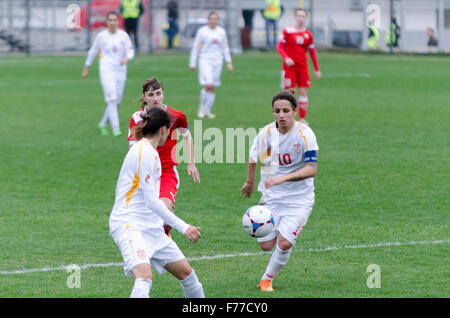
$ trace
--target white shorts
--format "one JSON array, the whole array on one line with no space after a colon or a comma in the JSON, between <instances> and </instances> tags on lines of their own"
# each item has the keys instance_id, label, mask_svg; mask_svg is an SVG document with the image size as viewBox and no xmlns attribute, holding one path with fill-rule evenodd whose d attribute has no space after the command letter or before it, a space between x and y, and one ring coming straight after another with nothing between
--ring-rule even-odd
<instances>
[{"instance_id":1,"label":"white shorts","mask_svg":"<svg viewBox=\"0 0 450 318\"><path fill-rule=\"evenodd\" d=\"M133 276L131 270L136 266L144 263L149 264L155 268L159 274L163 274L166 270L164 268L167 264L185 259L184 255L179 248L176 243L161 231L162 233L156 240L154 236L147 235L146 232L141 232L134 230L126 230L116 237L112 236L119 247L121 253L124 260L124 272L126 276Z\"/></svg>"},{"instance_id":2,"label":"white shorts","mask_svg":"<svg viewBox=\"0 0 450 318\"><path fill-rule=\"evenodd\" d=\"M291 214L278 216L276 212L280 207L275 206L265 205L268 208L273 212L275 224L273 230L267 235L261 238L257 239L258 242L264 242L272 240L280 234L286 239L293 245L295 245L297 239L306 224L313 207L314 201L311 203L307 204L294 210L290 209L288 213L293 213Z\"/></svg>"},{"instance_id":3,"label":"white shorts","mask_svg":"<svg viewBox=\"0 0 450 318\"><path fill-rule=\"evenodd\" d=\"M110 102L115 101L119 104L122 98L125 86L126 80L126 72L119 72L100 70L100 79L103 90L105 102L109 103Z\"/></svg>"},{"instance_id":4,"label":"white shorts","mask_svg":"<svg viewBox=\"0 0 450 318\"><path fill-rule=\"evenodd\" d=\"M208 85L212 85L216 87L221 86L221 74L223 66L223 62L213 62L209 60L200 58L199 61L199 82L201 86Z\"/></svg>"}]
</instances>

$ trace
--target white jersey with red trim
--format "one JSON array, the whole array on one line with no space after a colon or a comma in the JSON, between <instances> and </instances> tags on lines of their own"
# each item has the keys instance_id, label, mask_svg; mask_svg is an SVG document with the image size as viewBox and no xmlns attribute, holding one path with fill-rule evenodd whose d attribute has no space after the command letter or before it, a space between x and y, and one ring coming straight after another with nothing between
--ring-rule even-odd
<instances>
[{"instance_id":1,"label":"white jersey with red trim","mask_svg":"<svg viewBox=\"0 0 450 318\"><path fill-rule=\"evenodd\" d=\"M317 162L317 152L319 148L314 133L310 127L302 123L295 121L293 128L288 132L284 134L279 133L278 129L275 121L269 124L262 129L254 140L250 152L250 158L256 162L261 162L261 176L258 188L262 195L261 200L262 203L272 204L281 203L286 207L293 207L297 206L304 196L313 195L314 191L314 178L309 178L297 181L286 182L266 189L265 185L265 181L268 177L275 176L282 176L297 171L305 166L306 162Z\"/></svg>"}]
</instances>

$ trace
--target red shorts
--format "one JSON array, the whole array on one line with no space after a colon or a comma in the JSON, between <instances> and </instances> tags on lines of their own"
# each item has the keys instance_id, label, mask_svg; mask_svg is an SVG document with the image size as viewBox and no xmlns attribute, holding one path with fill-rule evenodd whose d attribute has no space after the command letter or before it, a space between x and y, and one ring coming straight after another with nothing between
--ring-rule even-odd
<instances>
[{"instance_id":1,"label":"red shorts","mask_svg":"<svg viewBox=\"0 0 450 318\"><path fill-rule=\"evenodd\" d=\"M177 191L179 186L179 176L177 171L176 166L170 166L172 167L162 169L162 172L160 182L160 198L167 198L171 200L173 205L175 204L175 200Z\"/></svg>"},{"instance_id":2,"label":"red shorts","mask_svg":"<svg viewBox=\"0 0 450 318\"><path fill-rule=\"evenodd\" d=\"M302 87L310 87L311 85L310 79L309 70L308 68L304 68L300 69L296 68L287 67L282 69L282 88L286 90L289 89L297 87L295 86Z\"/></svg>"}]
</instances>

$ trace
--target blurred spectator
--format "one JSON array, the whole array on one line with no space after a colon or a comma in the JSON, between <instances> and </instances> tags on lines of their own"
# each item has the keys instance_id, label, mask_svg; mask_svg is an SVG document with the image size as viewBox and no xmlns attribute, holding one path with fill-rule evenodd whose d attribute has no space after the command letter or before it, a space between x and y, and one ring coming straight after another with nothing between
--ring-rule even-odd
<instances>
[{"instance_id":1,"label":"blurred spectator","mask_svg":"<svg viewBox=\"0 0 450 318\"><path fill-rule=\"evenodd\" d=\"M254 10L248 9L243 9L242 12L245 27L248 27L250 30L250 32L253 28L253 22Z\"/></svg>"},{"instance_id":2,"label":"blurred spectator","mask_svg":"<svg viewBox=\"0 0 450 318\"><path fill-rule=\"evenodd\" d=\"M170 0L167 5L168 15L169 28L168 33L168 47L169 49L174 47L173 42L173 41L179 30L178 27L178 20L179 14L178 9L178 5L177 1L173 0Z\"/></svg>"},{"instance_id":3,"label":"blurred spectator","mask_svg":"<svg viewBox=\"0 0 450 318\"><path fill-rule=\"evenodd\" d=\"M379 37L379 32L375 25L372 23L371 23L368 28L368 45L369 49L375 49L378 47Z\"/></svg>"},{"instance_id":4,"label":"blurred spectator","mask_svg":"<svg viewBox=\"0 0 450 318\"><path fill-rule=\"evenodd\" d=\"M124 20L124 24L126 32L128 33L136 49L136 51L139 50L138 33L138 21L143 12L142 4L140 0L122 0L120 7L120 12Z\"/></svg>"},{"instance_id":5,"label":"blurred spectator","mask_svg":"<svg viewBox=\"0 0 450 318\"><path fill-rule=\"evenodd\" d=\"M427 43L428 47L437 47L438 45L438 40L435 36L434 29L432 28L427 28L426 33L428 38L428 42Z\"/></svg>"},{"instance_id":6,"label":"blurred spectator","mask_svg":"<svg viewBox=\"0 0 450 318\"><path fill-rule=\"evenodd\" d=\"M244 26L241 30L241 41L243 49L248 49L252 47L251 40L251 32L253 28L253 22L254 10L247 9L243 9L242 11L242 15L244 20Z\"/></svg>"},{"instance_id":7,"label":"blurred spectator","mask_svg":"<svg viewBox=\"0 0 450 318\"><path fill-rule=\"evenodd\" d=\"M266 43L267 47L272 48L276 48L277 38L277 21L280 17L282 13L281 0L266 0L267 8L261 12L266 22ZM272 27L272 41L270 41L270 30Z\"/></svg>"},{"instance_id":8,"label":"blurred spectator","mask_svg":"<svg viewBox=\"0 0 450 318\"><path fill-rule=\"evenodd\" d=\"M392 21L389 29L386 35L386 45L390 47L390 46L394 47L398 47L399 46L400 36L400 27L397 22L396 19L397 18L392 18Z\"/></svg>"}]
</instances>

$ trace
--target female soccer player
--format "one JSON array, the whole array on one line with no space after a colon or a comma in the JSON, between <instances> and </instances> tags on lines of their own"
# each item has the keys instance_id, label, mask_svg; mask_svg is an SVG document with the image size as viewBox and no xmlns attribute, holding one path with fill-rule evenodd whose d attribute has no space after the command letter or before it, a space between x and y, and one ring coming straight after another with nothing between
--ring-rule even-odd
<instances>
[{"instance_id":1,"label":"female soccer player","mask_svg":"<svg viewBox=\"0 0 450 318\"><path fill-rule=\"evenodd\" d=\"M142 120L141 114L153 108L160 108L168 112L172 123L169 132L169 137L165 143L157 148L161 160L162 168L160 198L169 210L173 211L177 192L180 182L179 176L176 167L178 163L176 157L177 130L182 135L187 149L189 161L187 165L187 173L192 176L194 183L200 182L200 176L195 163L193 143L186 117L182 112L174 109L164 104L164 91L163 84L156 78L150 78L145 81L142 87L142 97L141 99L143 108L133 114L131 118L128 138L130 147L136 142L133 130ZM165 225L166 234L169 235L171 227Z\"/></svg>"},{"instance_id":2,"label":"female soccer player","mask_svg":"<svg viewBox=\"0 0 450 318\"><path fill-rule=\"evenodd\" d=\"M264 205L272 211L275 222L274 230L264 237L258 239L259 245L263 251L269 251L275 248L265 272L262 277L259 286L262 291L273 291L272 282L274 278L287 263L293 246L306 223L314 205L314 179L317 169L317 156L318 146L313 131L305 124L295 121L297 102L294 95L286 90L275 95L272 100L272 109L275 121L265 126L254 140L250 151L247 180L240 191L244 197L250 197L254 190L255 176L257 162L261 162L261 177L258 189L262 195L259 203Z\"/></svg>"},{"instance_id":3,"label":"female soccer player","mask_svg":"<svg viewBox=\"0 0 450 318\"><path fill-rule=\"evenodd\" d=\"M221 75L223 64L223 58L227 63L227 70L232 73L233 67L228 42L225 30L218 25L219 17L216 12L211 12L208 17L208 25L201 27L197 32L190 55L190 70L196 70L196 66L197 56L199 56L199 84L204 87L201 90L198 114L198 118L216 118L211 112L215 99L215 88L221 85Z\"/></svg>"},{"instance_id":4,"label":"female soccer player","mask_svg":"<svg viewBox=\"0 0 450 318\"><path fill-rule=\"evenodd\" d=\"M161 170L161 164L156 147L164 144L169 133L170 124L170 117L163 109L155 108L142 115L143 120L141 124L135 128L135 135L138 142L130 149L123 162L116 188L116 197L109 221L110 233L120 250L124 260L124 271L127 276L134 276L135 280L134 286L130 296L134 298L148 298L152 282L152 275L151 264L161 274L168 271L180 281L185 297L204 297L203 288L194 271L175 242L165 235L163 228L164 222L171 225L195 243L200 237L199 228L188 224L170 212L159 198L159 193Z\"/></svg>"},{"instance_id":5,"label":"female soccer player","mask_svg":"<svg viewBox=\"0 0 450 318\"><path fill-rule=\"evenodd\" d=\"M311 85L306 53L309 52L315 71L315 79L319 80L321 76L312 33L305 28L305 24L307 19L307 13L305 9L299 9L295 10L295 26L289 26L284 29L282 34L282 38L277 47L279 52L283 59L282 74L282 88L288 90L295 95L296 86L298 86L299 103L299 117L300 121L307 124L305 119L308 108L308 98L307 93L308 89Z\"/></svg>"},{"instance_id":6,"label":"female soccer player","mask_svg":"<svg viewBox=\"0 0 450 318\"><path fill-rule=\"evenodd\" d=\"M105 101L107 105L102 119L98 126L99 130L102 135L108 135L107 124L110 122L114 136L121 136L119 120L118 107L121 101L126 81L127 71L127 64L135 55L134 49L130 38L127 33L118 28L119 17L118 13L111 11L106 15L107 27L109 29L103 31L98 34L88 54L82 74L83 79L87 79L89 68L97 54L99 54L99 73Z\"/></svg>"}]
</instances>

